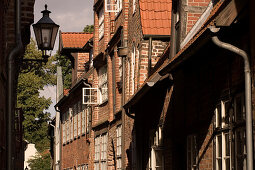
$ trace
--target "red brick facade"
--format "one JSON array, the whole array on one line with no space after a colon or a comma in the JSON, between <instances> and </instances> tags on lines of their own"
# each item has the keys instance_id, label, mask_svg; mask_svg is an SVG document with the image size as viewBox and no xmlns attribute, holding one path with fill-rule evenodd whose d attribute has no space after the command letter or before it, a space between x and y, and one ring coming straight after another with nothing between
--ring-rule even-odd
<instances>
[{"instance_id":1,"label":"red brick facade","mask_svg":"<svg viewBox=\"0 0 255 170\"><path fill-rule=\"evenodd\" d=\"M244 120L236 121L241 112L238 107L243 108L243 86L244 80L242 68L242 60L236 55L220 49L210 41L211 35L207 30L221 14L223 7L219 8L222 2L214 2L210 17L205 18L206 23L200 24L197 31L182 48L177 47L177 53L173 58L169 60L169 53L171 53L170 35L144 34L144 28L153 30L153 27L143 27L146 22L140 22L147 17L140 15L147 1L122 1L122 10L118 13L112 13L104 12L104 32L101 37L100 19L101 13L105 0L95 0L94 7L95 27L93 53L93 71L88 82L103 97L102 79L107 80L107 99L91 105L91 126L89 140L89 146L82 148L89 152L88 169L154 169L158 168L172 170L195 169L206 170L220 168L222 164L225 168L244 169L245 156L244 149L238 153L235 148L244 142ZM177 46L184 40L204 12L211 1L207 0L186 0L178 2L179 20L173 29L177 29L176 38ZM240 23L222 30L221 38L243 49L248 50L244 40L248 38L247 27L242 27L241 24L248 24L245 17L241 17ZM69 159L76 159L73 155L78 155L80 151L76 150L75 140L63 146L70 149L74 146L73 153L68 156L63 155L63 165L67 165ZM172 2L162 0L162 4L172 5ZM229 31L233 31L237 36L237 41ZM74 168L74 163L62 168ZM119 127L121 126L121 142L118 138L120 134ZM155 10L159 5L155 2ZM241 158L235 157L239 153ZM228 163L231 158L232 164ZM230 151L228 144L232 147ZM220 147L224 152L220 152Z\"/></svg>"},{"instance_id":2,"label":"red brick facade","mask_svg":"<svg viewBox=\"0 0 255 170\"><path fill-rule=\"evenodd\" d=\"M7 87L8 89L7 81L7 60L6 60L8 56L15 46L16 37L15 36L15 14L16 8L14 0L2 0L0 3L0 63L0 101L1 99L0 108L0 131L1 135L0 140L0 169L7 169L7 150L8 148L6 138L7 140L7 135L6 131L7 127ZM33 10L34 6L34 0L25 0L21 2L21 36L24 48L29 43L30 39L30 26L34 20ZM17 164L16 169L23 169L23 161L21 156L19 161L17 158L19 153L22 155L24 153L23 148L18 148L12 147L17 150L15 152L18 154L14 156L14 160ZM17 62L15 65L16 69L15 73L15 80L17 79L19 70ZM16 146L20 145L16 140L12 140L16 142ZM15 83L15 87L12 91L16 91L16 81ZM16 104L16 99L12 102ZM15 108L14 104L12 108ZM22 146L23 146L22 140L21 142ZM15 146L14 142L12 146ZM19 56L21 59L22 55ZM13 116L15 115L13 112Z\"/></svg>"}]
</instances>

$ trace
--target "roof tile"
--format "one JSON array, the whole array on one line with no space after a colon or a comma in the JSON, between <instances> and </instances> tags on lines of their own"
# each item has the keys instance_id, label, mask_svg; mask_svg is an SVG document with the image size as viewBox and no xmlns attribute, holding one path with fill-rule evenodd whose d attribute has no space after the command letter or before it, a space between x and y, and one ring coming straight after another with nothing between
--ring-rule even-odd
<instances>
[{"instance_id":1,"label":"roof tile","mask_svg":"<svg viewBox=\"0 0 255 170\"><path fill-rule=\"evenodd\" d=\"M89 33L77 32L62 32L61 35L63 46L63 48L82 48L91 37L93 37L93 34Z\"/></svg>"},{"instance_id":2,"label":"roof tile","mask_svg":"<svg viewBox=\"0 0 255 170\"><path fill-rule=\"evenodd\" d=\"M141 0L139 1L141 17L142 29L144 35L148 34L153 35L170 35L171 29L171 12L172 0Z\"/></svg>"}]
</instances>

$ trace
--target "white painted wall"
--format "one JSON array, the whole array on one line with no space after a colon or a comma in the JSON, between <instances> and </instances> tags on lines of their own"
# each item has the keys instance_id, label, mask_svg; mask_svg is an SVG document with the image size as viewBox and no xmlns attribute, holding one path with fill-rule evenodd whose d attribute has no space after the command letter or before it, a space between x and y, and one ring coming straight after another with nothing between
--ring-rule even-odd
<instances>
[{"instance_id":1,"label":"white painted wall","mask_svg":"<svg viewBox=\"0 0 255 170\"><path fill-rule=\"evenodd\" d=\"M24 170L27 166L28 169L30 169L28 165L28 162L26 162L30 159L34 159L32 158L37 155L38 154L39 154L36 149L35 146L35 144L30 144L32 143L28 144L27 149L25 151L25 157L24 166Z\"/></svg>"}]
</instances>

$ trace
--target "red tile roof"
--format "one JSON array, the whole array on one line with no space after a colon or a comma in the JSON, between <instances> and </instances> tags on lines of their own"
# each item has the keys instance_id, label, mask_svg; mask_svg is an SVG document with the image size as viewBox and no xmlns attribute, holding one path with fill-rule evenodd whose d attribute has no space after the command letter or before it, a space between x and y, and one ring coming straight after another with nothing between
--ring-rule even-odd
<instances>
[{"instance_id":1,"label":"red tile roof","mask_svg":"<svg viewBox=\"0 0 255 170\"><path fill-rule=\"evenodd\" d=\"M93 34L88 33L76 32L62 32L61 35L62 42L63 48L81 48L86 44L89 39L93 37Z\"/></svg>"},{"instance_id":2,"label":"red tile roof","mask_svg":"<svg viewBox=\"0 0 255 170\"><path fill-rule=\"evenodd\" d=\"M69 94L69 90L71 89L64 89L63 93L65 97L66 96Z\"/></svg>"},{"instance_id":3,"label":"red tile roof","mask_svg":"<svg viewBox=\"0 0 255 170\"><path fill-rule=\"evenodd\" d=\"M140 10L141 17L142 29L144 35L170 35L171 29L171 14L172 4L172 0L139 0Z\"/></svg>"}]
</instances>

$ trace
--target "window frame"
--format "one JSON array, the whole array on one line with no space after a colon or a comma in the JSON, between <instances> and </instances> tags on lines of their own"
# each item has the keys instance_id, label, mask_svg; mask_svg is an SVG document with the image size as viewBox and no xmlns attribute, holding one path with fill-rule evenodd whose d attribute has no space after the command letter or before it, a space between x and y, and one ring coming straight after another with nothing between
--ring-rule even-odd
<instances>
[{"instance_id":1,"label":"window frame","mask_svg":"<svg viewBox=\"0 0 255 170\"><path fill-rule=\"evenodd\" d=\"M105 0L105 12L115 12L115 13L120 11L119 4L119 0L114 1L116 0Z\"/></svg>"},{"instance_id":2,"label":"window frame","mask_svg":"<svg viewBox=\"0 0 255 170\"><path fill-rule=\"evenodd\" d=\"M104 15L104 9L105 8L101 7L98 12L98 30L99 40L101 40L103 38L104 34L104 18L105 20Z\"/></svg>"},{"instance_id":3,"label":"window frame","mask_svg":"<svg viewBox=\"0 0 255 170\"><path fill-rule=\"evenodd\" d=\"M121 159L122 161L121 156L122 158L122 152L121 148L122 144L122 125L118 125L116 128L116 159L117 157L116 164L117 170L121 170L122 168L122 164Z\"/></svg>"},{"instance_id":4,"label":"window frame","mask_svg":"<svg viewBox=\"0 0 255 170\"><path fill-rule=\"evenodd\" d=\"M97 170L101 169L102 170L107 170L107 158L108 140L108 133L104 133L100 135L97 135L95 138L95 145L94 149L95 153L94 158L94 169Z\"/></svg>"},{"instance_id":5,"label":"window frame","mask_svg":"<svg viewBox=\"0 0 255 170\"><path fill-rule=\"evenodd\" d=\"M108 80L107 69L107 65L103 65L105 66L100 67L98 71L98 87L99 99L98 103L101 104L106 103L104 102L108 101Z\"/></svg>"},{"instance_id":6,"label":"window frame","mask_svg":"<svg viewBox=\"0 0 255 170\"><path fill-rule=\"evenodd\" d=\"M224 98L217 104L215 109L214 124L214 133L216 133L213 144L214 150L213 163L215 170L226 169L233 169L231 168L242 170L240 169L246 170L246 161L245 130L245 114L244 95L243 93L239 93L229 99L228 98Z\"/></svg>"}]
</instances>

